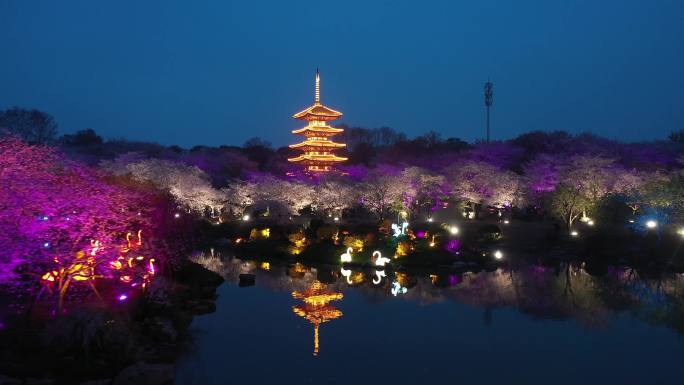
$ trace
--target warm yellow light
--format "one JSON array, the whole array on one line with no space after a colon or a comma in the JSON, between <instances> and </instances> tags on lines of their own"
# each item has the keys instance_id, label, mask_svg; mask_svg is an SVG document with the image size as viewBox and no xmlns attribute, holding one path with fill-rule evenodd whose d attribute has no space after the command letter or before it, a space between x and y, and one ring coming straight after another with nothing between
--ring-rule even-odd
<instances>
[{"instance_id":1,"label":"warm yellow light","mask_svg":"<svg viewBox=\"0 0 684 385\"><path fill-rule=\"evenodd\" d=\"M657 222L654 220L648 220L646 223L646 227L650 229L653 229L657 227Z\"/></svg>"},{"instance_id":2,"label":"warm yellow light","mask_svg":"<svg viewBox=\"0 0 684 385\"><path fill-rule=\"evenodd\" d=\"M451 226L449 229L450 234L455 235L457 235L459 232L459 228L455 226Z\"/></svg>"},{"instance_id":3,"label":"warm yellow light","mask_svg":"<svg viewBox=\"0 0 684 385\"><path fill-rule=\"evenodd\" d=\"M494 255L495 259L500 260L502 259L504 255L503 254L500 250L496 250L493 255Z\"/></svg>"}]
</instances>

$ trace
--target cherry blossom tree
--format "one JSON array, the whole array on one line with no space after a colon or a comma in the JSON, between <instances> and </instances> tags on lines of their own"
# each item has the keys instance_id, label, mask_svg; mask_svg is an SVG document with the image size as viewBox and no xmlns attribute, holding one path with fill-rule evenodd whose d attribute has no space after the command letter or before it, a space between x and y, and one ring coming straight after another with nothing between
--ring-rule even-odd
<instances>
[{"instance_id":1,"label":"cherry blossom tree","mask_svg":"<svg viewBox=\"0 0 684 385\"><path fill-rule=\"evenodd\" d=\"M528 195L534 200L539 200L545 194L553 192L560 181L561 171L565 164L565 160L560 157L548 154L540 154L522 167L523 169L524 178L528 188Z\"/></svg>"},{"instance_id":2,"label":"cherry blossom tree","mask_svg":"<svg viewBox=\"0 0 684 385\"><path fill-rule=\"evenodd\" d=\"M138 186L118 184L106 175L66 160L52 148L40 146L31 146L14 138L0 139L0 246L4 252L0 256L0 284L14 283L16 269L21 267L23 272L29 272L48 281L59 282L60 303L72 281L86 280L93 287L93 280L103 273L102 269L119 251L119 246L129 232L150 231L152 212L150 203L155 203L155 193Z\"/></svg>"},{"instance_id":3,"label":"cherry blossom tree","mask_svg":"<svg viewBox=\"0 0 684 385\"><path fill-rule=\"evenodd\" d=\"M377 215L379 219L383 220L392 206L398 207L402 206L402 200L404 191L406 186L403 180L400 176L387 173L376 169L367 175L364 181L360 186L360 198L361 204Z\"/></svg>"},{"instance_id":4,"label":"cherry blossom tree","mask_svg":"<svg viewBox=\"0 0 684 385\"><path fill-rule=\"evenodd\" d=\"M334 213L338 215L345 209L349 208L355 204L358 200L357 196L358 194L353 185L347 182L339 180L326 179L321 181L314 189L314 205L317 210L323 213Z\"/></svg>"},{"instance_id":5,"label":"cherry blossom tree","mask_svg":"<svg viewBox=\"0 0 684 385\"><path fill-rule=\"evenodd\" d=\"M601 198L614 191L616 180L616 165L613 159L590 155L576 155L570 159L568 163L562 170L559 183L552 197L550 207L553 213L564 220L567 227L571 228L577 218L581 215L585 215L593 209Z\"/></svg>"},{"instance_id":6,"label":"cherry blossom tree","mask_svg":"<svg viewBox=\"0 0 684 385\"><path fill-rule=\"evenodd\" d=\"M410 167L403 170L400 175L401 181L405 187L403 194L403 202L404 208L417 215L423 209L428 208L434 208L448 193L448 188L445 177L441 175L434 174L425 169L417 167Z\"/></svg>"},{"instance_id":7,"label":"cherry blossom tree","mask_svg":"<svg viewBox=\"0 0 684 385\"><path fill-rule=\"evenodd\" d=\"M464 200L470 203L480 203L498 206L506 206L519 204L522 198L523 184L519 175L509 171L502 170L489 164L481 162L466 161L452 166L446 171L451 188L451 195L458 199Z\"/></svg>"},{"instance_id":8,"label":"cherry blossom tree","mask_svg":"<svg viewBox=\"0 0 684 385\"><path fill-rule=\"evenodd\" d=\"M185 207L192 211L201 213L208 208L214 211L221 208L222 195L220 191L213 188L206 173L194 166L189 166L179 163L157 159L149 159L123 165L115 163L103 164L105 168L118 175L130 174L134 180L151 183L159 189L168 191L180 205Z\"/></svg>"}]
</instances>

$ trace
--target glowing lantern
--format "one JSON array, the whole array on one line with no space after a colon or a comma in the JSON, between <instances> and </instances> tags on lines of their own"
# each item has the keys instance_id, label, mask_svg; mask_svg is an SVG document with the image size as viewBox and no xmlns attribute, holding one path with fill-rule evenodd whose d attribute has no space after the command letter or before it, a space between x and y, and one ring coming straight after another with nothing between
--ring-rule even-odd
<instances>
[{"instance_id":1,"label":"glowing lantern","mask_svg":"<svg viewBox=\"0 0 684 385\"><path fill-rule=\"evenodd\" d=\"M155 259L153 258L149 260L148 269L149 273L152 275L154 275L156 273L155 264L154 266Z\"/></svg>"},{"instance_id":2,"label":"glowing lantern","mask_svg":"<svg viewBox=\"0 0 684 385\"><path fill-rule=\"evenodd\" d=\"M270 270L270 263L268 262L262 262L261 264L261 268L264 270Z\"/></svg>"},{"instance_id":3,"label":"glowing lantern","mask_svg":"<svg viewBox=\"0 0 684 385\"><path fill-rule=\"evenodd\" d=\"M654 220L648 220L646 223L646 227L650 229L655 229L657 226L657 222Z\"/></svg>"},{"instance_id":4,"label":"glowing lantern","mask_svg":"<svg viewBox=\"0 0 684 385\"><path fill-rule=\"evenodd\" d=\"M246 215L243 215L242 220L244 221L248 221L250 220L250 216L248 214L244 214Z\"/></svg>"},{"instance_id":5,"label":"glowing lantern","mask_svg":"<svg viewBox=\"0 0 684 385\"><path fill-rule=\"evenodd\" d=\"M340 259L342 263L352 262L352 254L351 254L353 250L352 247L348 247L345 253L344 253L340 255Z\"/></svg>"},{"instance_id":6,"label":"glowing lantern","mask_svg":"<svg viewBox=\"0 0 684 385\"><path fill-rule=\"evenodd\" d=\"M179 213L175 213L174 216L174 218L179 218L180 216L180 214Z\"/></svg>"},{"instance_id":7,"label":"glowing lantern","mask_svg":"<svg viewBox=\"0 0 684 385\"><path fill-rule=\"evenodd\" d=\"M455 226L450 226L449 230L450 234L455 235L457 235L459 232L459 228Z\"/></svg>"},{"instance_id":8,"label":"glowing lantern","mask_svg":"<svg viewBox=\"0 0 684 385\"><path fill-rule=\"evenodd\" d=\"M574 237L577 237L579 235L577 231L574 230L570 232L570 235Z\"/></svg>"},{"instance_id":9,"label":"glowing lantern","mask_svg":"<svg viewBox=\"0 0 684 385\"><path fill-rule=\"evenodd\" d=\"M393 296L397 296L399 294L404 294L407 292L407 288L401 286L400 283L395 281L392 284L391 292Z\"/></svg>"},{"instance_id":10,"label":"glowing lantern","mask_svg":"<svg viewBox=\"0 0 684 385\"><path fill-rule=\"evenodd\" d=\"M503 254L500 250L496 250L493 254L495 258L495 259L500 260L502 259L504 255Z\"/></svg>"},{"instance_id":11,"label":"glowing lantern","mask_svg":"<svg viewBox=\"0 0 684 385\"><path fill-rule=\"evenodd\" d=\"M386 264L386 263L390 262L390 258L382 257L381 252L376 250L376 251L373 252L372 256L375 257L375 265L378 266L384 267Z\"/></svg>"},{"instance_id":12,"label":"glowing lantern","mask_svg":"<svg viewBox=\"0 0 684 385\"><path fill-rule=\"evenodd\" d=\"M408 222L404 222L400 225L396 224L392 224L391 227L392 228L394 237L398 237L405 234L408 227Z\"/></svg>"}]
</instances>

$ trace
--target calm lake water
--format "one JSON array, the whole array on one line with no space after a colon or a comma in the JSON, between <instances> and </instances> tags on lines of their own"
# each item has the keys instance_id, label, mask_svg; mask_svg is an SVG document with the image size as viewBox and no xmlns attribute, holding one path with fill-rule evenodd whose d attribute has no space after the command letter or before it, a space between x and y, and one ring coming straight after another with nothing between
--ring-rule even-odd
<instances>
[{"instance_id":1,"label":"calm lake water","mask_svg":"<svg viewBox=\"0 0 684 385\"><path fill-rule=\"evenodd\" d=\"M388 271L382 278L372 270L350 272L349 281L339 269L311 268L301 265L289 266L204 256L202 262L228 279L218 290L217 312L195 318L193 323L194 345L178 366L176 384L374 384L458 384L683 384L681 359L684 355L684 340L679 331L684 330L684 278L675 274L648 280L629 268L612 268L602 277L591 276L579 266L544 267L532 266L489 272L437 275L426 272L399 275ZM256 285L240 288L238 274L256 274ZM314 334L318 323L318 343Z\"/></svg>"}]
</instances>

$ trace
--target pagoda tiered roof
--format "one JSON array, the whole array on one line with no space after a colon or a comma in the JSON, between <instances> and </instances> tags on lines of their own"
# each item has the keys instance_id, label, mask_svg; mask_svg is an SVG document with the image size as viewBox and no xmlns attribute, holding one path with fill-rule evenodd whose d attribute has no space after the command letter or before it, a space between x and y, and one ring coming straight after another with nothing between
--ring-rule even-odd
<instances>
[{"instance_id":1,"label":"pagoda tiered roof","mask_svg":"<svg viewBox=\"0 0 684 385\"><path fill-rule=\"evenodd\" d=\"M297 119L306 120L332 120L337 119L343 115L342 113L317 102L313 105L293 115L293 118Z\"/></svg>"},{"instance_id":2,"label":"pagoda tiered roof","mask_svg":"<svg viewBox=\"0 0 684 385\"><path fill-rule=\"evenodd\" d=\"M289 145L290 148L298 148L306 146L315 147L326 147L339 148L346 147L346 144L342 143L338 143L328 140L310 140L308 139L304 141L296 144Z\"/></svg>"},{"instance_id":3,"label":"pagoda tiered roof","mask_svg":"<svg viewBox=\"0 0 684 385\"><path fill-rule=\"evenodd\" d=\"M296 162L308 160L308 161L329 162L340 162L345 161L349 158L341 157L337 156L333 154L314 154L306 153L293 158L288 158L288 161L292 162Z\"/></svg>"},{"instance_id":4,"label":"pagoda tiered roof","mask_svg":"<svg viewBox=\"0 0 684 385\"><path fill-rule=\"evenodd\" d=\"M343 129L333 127L325 125L307 125L305 127L291 131L293 132L291 133L298 134L304 133L308 131L312 132L331 133L331 134L335 133L340 133L344 131Z\"/></svg>"}]
</instances>

